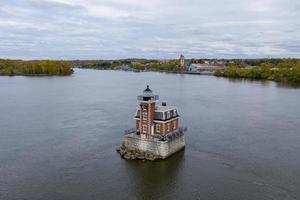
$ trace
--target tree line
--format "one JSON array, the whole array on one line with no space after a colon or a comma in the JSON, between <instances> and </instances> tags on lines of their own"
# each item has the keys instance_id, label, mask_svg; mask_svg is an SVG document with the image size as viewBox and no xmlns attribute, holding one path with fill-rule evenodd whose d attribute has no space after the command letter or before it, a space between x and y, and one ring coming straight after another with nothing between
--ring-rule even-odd
<instances>
[{"instance_id":1,"label":"tree line","mask_svg":"<svg viewBox=\"0 0 300 200\"><path fill-rule=\"evenodd\" d=\"M68 62L64 61L52 61L48 60L38 61L32 61L14 60L0 59L0 75L7 75L11 76L18 75L69 75L73 73L72 65Z\"/></svg>"},{"instance_id":2,"label":"tree line","mask_svg":"<svg viewBox=\"0 0 300 200\"><path fill-rule=\"evenodd\" d=\"M276 62L262 62L255 66L251 66L243 64L238 63L238 64L233 63L229 64L227 70L217 70L214 75L218 76L236 78L264 79L285 82L300 82L300 61L295 59L286 59L279 62L276 59Z\"/></svg>"},{"instance_id":3,"label":"tree line","mask_svg":"<svg viewBox=\"0 0 300 200\"><path fill-rule=\"evenodd\" d=\"M120 69L121 65L127 65L136 71L142 71L146 70L157 71L165 71L174 72L179 70L179 63L177 60L161 61L157 60L137 59L124 59L126 60L122 60L106 61L105 60L96 62L94 61L88 62L77 67L81 68L90 69L112 70Z\"/></svg>"},{"instance_id":4,"label":"tree line","mask_svg":"<svg viewBox=\"0 0 300 200\"><path fill-rule=\"evenodd\" d=\"M132 68L136 70L143 70L160 71L175 72L179 70L179 62L175 60L165 61L156 61L152 60L154 61L142 62L136 62L132 63Z\"/></svg>"}]
</instances>

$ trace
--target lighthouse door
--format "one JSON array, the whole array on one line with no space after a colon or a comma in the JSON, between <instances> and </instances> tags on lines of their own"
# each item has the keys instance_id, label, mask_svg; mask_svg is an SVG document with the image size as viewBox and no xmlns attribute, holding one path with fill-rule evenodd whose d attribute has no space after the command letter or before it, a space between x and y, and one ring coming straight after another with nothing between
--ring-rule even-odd
<instances>
[{"instance_id":1,"label":"lighthouse door","mask_svg":"<svg viewBox=\"0 0 300 200\"><path fill-rule=\"evenodd\" d=\"M154 135L154 125L152 125L151 128L151 135Z\"/></svg>"}]
</instances>

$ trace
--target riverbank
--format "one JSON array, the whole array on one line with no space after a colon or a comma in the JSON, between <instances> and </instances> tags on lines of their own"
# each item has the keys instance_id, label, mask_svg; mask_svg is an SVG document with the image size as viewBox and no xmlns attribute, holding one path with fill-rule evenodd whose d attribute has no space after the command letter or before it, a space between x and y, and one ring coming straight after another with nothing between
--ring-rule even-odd
<instances>
[{"instance_id":1,"label":"riverbank","mask_svg":"<svg viewBox=\"0 0 300 200\"><path fill-rule=\"evenodd\" d=\"M216 71L214 75L219 77L236 78L254 79L261 80L269 80L279 82L300 83L300 62L295 60L287 60L277 64L263 63L257 66L253 67L241 67L234 65L229 66L226 70L220 70Z\"/></svg>"},{"instance_id":2,"label":"riverbank","mask_svg":"<svg viewBox=\"0 0 300 200\"><path fill-rule=\"evenodd\" d=\"M0 76L64 76L71 75L74 71L70 63L65 61L51 61L47 60L43 61L33 61L11 60L1 60L0 58Z\"/></svg>"}]
</instances>

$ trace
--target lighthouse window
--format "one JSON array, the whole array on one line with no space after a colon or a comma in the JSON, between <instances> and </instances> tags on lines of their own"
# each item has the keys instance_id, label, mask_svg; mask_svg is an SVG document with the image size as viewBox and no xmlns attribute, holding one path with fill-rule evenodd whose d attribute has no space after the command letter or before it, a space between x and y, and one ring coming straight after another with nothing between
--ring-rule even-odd
<instances>
[{"instance_id":1,"label":"lighthouse window","mask_svg":"<svg viewBox=\"0 0 300 200\"><path fill-rule=\"evenodd\" d=\"M155 116L154 119L159 120L163 120L163 112L155 112Z\"/></svg>"},{"instance_id":2,"label":"lighthouse window","mask_svg":"<svg viewBox=\"0 0 300 200\"><path fill-rule=\"evenodd\" d=\"M143 111L146 111L147 109L147 105L143 105L141 106Z\"/></svg>"},{"instance_id":3,"label":"lighthouse window","mask_svg":"<svg viewBox=\"0 0 300 200\"><path fill-rule=\"evenodd\" d=\"M160 132L160 124L156 124L156 132Z\"/></svg>"},{"instance_id":4,"label":"lighthouse window","mask_svg":"<svg viewBox=\"0 0 300 200\"><path fill-rule=\"evenodd\" d=\"M173 129L176 129L176 121L174 121L173 124Z\"/></svg>"},{"instance_id":5,"label":"lighthouse window","mask_svg":"<svg viewBox=\"0 0 300 200\"><path fill-rule=\"evenodd\" d=\"M171 118L170 117L170 111L168 111L167 114L167 119Z\"/></svg>"},{"instance_id":6,"label":"lighthouse window","mask_svg":"<svg viewBox=\"0 0 300 200\"><path fill-rule=\"evenodd\" d=\"M143 133L147 133L147 125L143 125Z\"/></svg>"},{"instance_id":7,"label":"lighthouse window","mask_svg":"<svg viewBox=\"0 0 300 200\"><path fill-rule=\"evenodd\" d=\"M148 116L148 113L147 112L143 112L143 119L146 120Z\"/></svg>"},{"instance_id":8,"label":"lighthouse window","mask_svg":"<svg viewBox=\"0 0 300 200\"><path fill-rule=\"evenodd\" d=\"M170 129L170 123L167 123L167 130L169 133Z\"/></svg>"},{"instance_id":9,"label":"lighthouse window","mask_svg":"<svg viewBox=\"0 0 300 200\"><path fill-rule=\"evenodd\" d=\"M139 118L140 116L140 110L138 109L136 113L136 117Z\"/></svg>"}]
</instances>

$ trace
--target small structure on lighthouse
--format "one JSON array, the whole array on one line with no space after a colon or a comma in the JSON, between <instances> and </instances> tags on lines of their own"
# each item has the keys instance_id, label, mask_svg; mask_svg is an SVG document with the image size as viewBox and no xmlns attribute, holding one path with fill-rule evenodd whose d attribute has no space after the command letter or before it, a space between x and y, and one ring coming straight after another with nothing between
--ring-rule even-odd
<instances>
[{"instance_id":1,"label":"small structure on lighthouse","mask_svg":"<svg viewBox=\"0 0 300 200\"><path fill-rule=\"evenodd\" d=\"M121 156L127 159L148 159L146 160L164 159L182 149L185 147L185 136L186 128L179 127L179 116L177 107L173 106L168 106L166 102L162 102L161 104L158 102L159 96L154 94L148 85L141 96L140 94L137 98L139 104L134 117L135 121L135 128L125 131L125 137L122 146L117 149Z\"/></svg>"}]
</instances>

